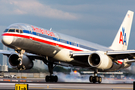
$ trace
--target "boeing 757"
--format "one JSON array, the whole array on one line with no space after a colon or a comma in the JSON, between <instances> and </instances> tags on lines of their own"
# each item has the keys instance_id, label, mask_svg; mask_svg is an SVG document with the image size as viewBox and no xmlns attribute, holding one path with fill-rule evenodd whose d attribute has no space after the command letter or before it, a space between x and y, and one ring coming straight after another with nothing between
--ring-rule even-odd
<instances>
[{"instance_id":1,"label":"boeing 757","mask_svg":"<svg viewBox=\"0 0 135 90\"><path fill-rule=\"evenodd\" d=\"M33 66L33 60L38 59L43 61L48 67L48 68L50 75L46 76L45 81L48 82L56 82L58 81L58 77L53 75L53 68L57 65L86 68L90 70L94 71L94 75L89 77L89 81L93 83L99 83L103 82L101 77L97 75L99 70L99 72L102 72L115 71L121 69L126 68L130 66L132 62L135 62L135 50L127 50L129 39L132 24L133 16L134 12L129 10L126 15L117 33L111 46L107 47L90 42L87 41L59 33L52 30L49 30L32 25L22 23L18 23L12 24L6 28L3 34L2 35L2 43L8 47L13 49L16 51L1 50L0 53L9 57L9 62L12 67L16 69L21 70L31 69Z\"/></svg>"}]
</instances>

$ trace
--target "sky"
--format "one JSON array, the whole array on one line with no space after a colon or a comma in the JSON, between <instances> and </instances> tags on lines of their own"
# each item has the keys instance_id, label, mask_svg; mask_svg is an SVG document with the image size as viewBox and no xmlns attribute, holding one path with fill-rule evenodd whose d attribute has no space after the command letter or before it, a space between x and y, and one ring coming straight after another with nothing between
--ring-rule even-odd
<instances>
[{"instance_id":1,"label":"sky","mask_svg":"<svg viewBox=\"0 0 135 90\"><path fill-rule=\"evenodd\" d=\"M109 46L111 45L116 34L128 10L131 10L135 12L135 0L0 0L0 35L5 29L5 28L14 23L25 23L30 24L47 29L53 28L52 29L52 30L79 38L84 39L88 41L103 45L104 46ZM128 49L135 49L135 18L133 21L131 34L129 42L129 46Z\"/></svg>"}]
</instances>

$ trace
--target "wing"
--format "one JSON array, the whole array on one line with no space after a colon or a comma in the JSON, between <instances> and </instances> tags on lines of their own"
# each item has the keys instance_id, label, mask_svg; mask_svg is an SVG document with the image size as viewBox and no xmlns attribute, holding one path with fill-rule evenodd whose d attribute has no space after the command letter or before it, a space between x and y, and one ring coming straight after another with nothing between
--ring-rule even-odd
<instances>
[{"instance_id":1,"label":"wing","mask_svg":"<svg viewBox=\"0 0 135 90\"><path fill-rule=\"evenodd\" d=\"M127 59L129 60L127 61L128 63L133 62L135 62L135 60L132 59L135 59L135 50L123 50L119 51L107 51L101 52L108 56L113 60ZM97 53L101 53L97 51L87 52L77 51L79 52L72 52L70 53L71 57L75 58L78 57L87 57L91 55L92 54Z\"/></svg>"},{"instance_id":2,"label":"wing","mask_svg":"<svg viewBox=\"0 0 135 90\"><path fill-rule=\"evenodd\" d=\"M2 50L0 50L0 53L4 55L9 56L13 53L16 53L14 51Z\"/></svg>"},{"instance_id":3,"label":"wing","mask_svg":"<svg viewBox=\"0 0 135 90\"><path fill-rule=\"evenodd\" d=\"M41 60L46 64L48 64L49 60L47 60L45 56L42 56L35 54L25 52L24 55L25 55L31 59L31 60L35 60L36 59ZM18 54L14 51L4 50L0 50L0 54L7 55L5 56L10 57L10 55L14 54ZM71 64L61 63L57 62L53 62L55 65L68 66Z\"/></svg>"},{"instance_id":4,"label":"wing","mask_svg":"<svg viewBox=\"0 0 135 90\"><path fill-rule=\"evenodd\" d=\"M28 56L30 58L39 59L43 60L45 58L43 57L35 54L29 53L24 53L24 55ZM0 50L0 53L9 57L9 56L13 54L18 54L14 51L4 50Z\"/></svg>"},{"instance_id":5,"label":"wing","mask_svg":"<svg viewBox=\"0 0 135 90\"><path fill-rule=\"evenodd\" d=\"M131 59L135 59L135 50L126 50L122 51L107 51L106 54L107 55L116 60L119 59L127 59L128 57L129 61Z\"/></svg>"}]
</instances>

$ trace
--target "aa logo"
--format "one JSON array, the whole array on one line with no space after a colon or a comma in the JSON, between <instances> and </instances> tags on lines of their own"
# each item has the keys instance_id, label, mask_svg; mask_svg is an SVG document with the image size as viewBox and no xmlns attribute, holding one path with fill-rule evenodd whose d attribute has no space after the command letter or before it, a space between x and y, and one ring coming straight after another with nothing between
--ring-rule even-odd
<instances>
[{"instance_id":1,"label":"aa logo","mask_svg":"<svg viewBox=\"0 0 135 90\"><path fill-rule=\"evenodd\" d=\"M126 37L125 28L122 27L122 31L120 31L120 36L119 43L124 44L122 45L127 45L126 42Z\"/></svg>"}]
</instances>

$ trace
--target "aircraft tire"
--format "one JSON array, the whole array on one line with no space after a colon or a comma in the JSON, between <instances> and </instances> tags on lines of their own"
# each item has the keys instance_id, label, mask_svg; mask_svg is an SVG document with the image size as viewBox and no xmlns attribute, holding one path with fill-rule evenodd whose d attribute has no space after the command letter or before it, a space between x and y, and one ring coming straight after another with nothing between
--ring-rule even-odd
<instances>
[{"instance_id":1,"label":"aircraft tire","mask_svg":"<svg viewBox=\"0 0 135 90\"><path fill-rule=\"evenodd\" d=\"M57 82L58 81L58 77L56 76L46 76L45 81L48 82Z\"/></svg>"},{"instance_id":2,"label":"aircraft tire","mask_svg":"<svg viewBox=\"0 0 135 90\"><path fill-rule=\"evenodd\" d=\"M100 77L98 77L98 83L101 83L102 82L102 78Z\"/></svg>"},{"instance_id":3,"label":"aircraft tire","mask_svg":"<svg viewBox=\"0 0 135 90\"><path fill-rule=\"evenodd\" d=\"M89 79L90 82L93 82L93 76L90 76Z\"/></svg>"},{"instance_id":4,"label":"aircraft tire","mask_svg":"<svg viewBox=\"0 0 135 90\"><path fill-rule=\"evenodd\" d=\"M95 81L98 82L98 76L95 76Z\"/></svg>"},{"instance_id":5,"label":"aircraft tire","mask_svg":"<svg viewBox=\"0 0 135 90\"><path fill-rule=\"evenodd\" d=\"M90 82L97 83L95 82L101 83L102 82L102 78L97 76L93 77L94 76L90 76L89 79Z\"/></svg>"},{"instance_id":6,"label":"aircraft tire","mask_svg":"<svg viewBox=\"0 0 135 90\"><path fill-rule=\"evenodd\" d=\"M96 83L96 81L95 77L93 77L92 82L95 83Z\"/></svg>"},{"instance_id":7,"label":"aircraft tire","mask_svg":"<svg viewBox=\"0 0 135 90\"><path fill-rule=\"evenodd\" d=\"M45 79L46 82L49 82L50 80L50 76L46 76Z\"/></svg>"},{"instance_id":8,"label":"aircraft tire","mask_svg":"<svg viewBox=\"0 0 135 90\"><path fill-rule=\"evenodd\" d=\"M58 77L56 76L54 76L54 81L57 82L58 81Z\"/></svg>"}]
</instances>

